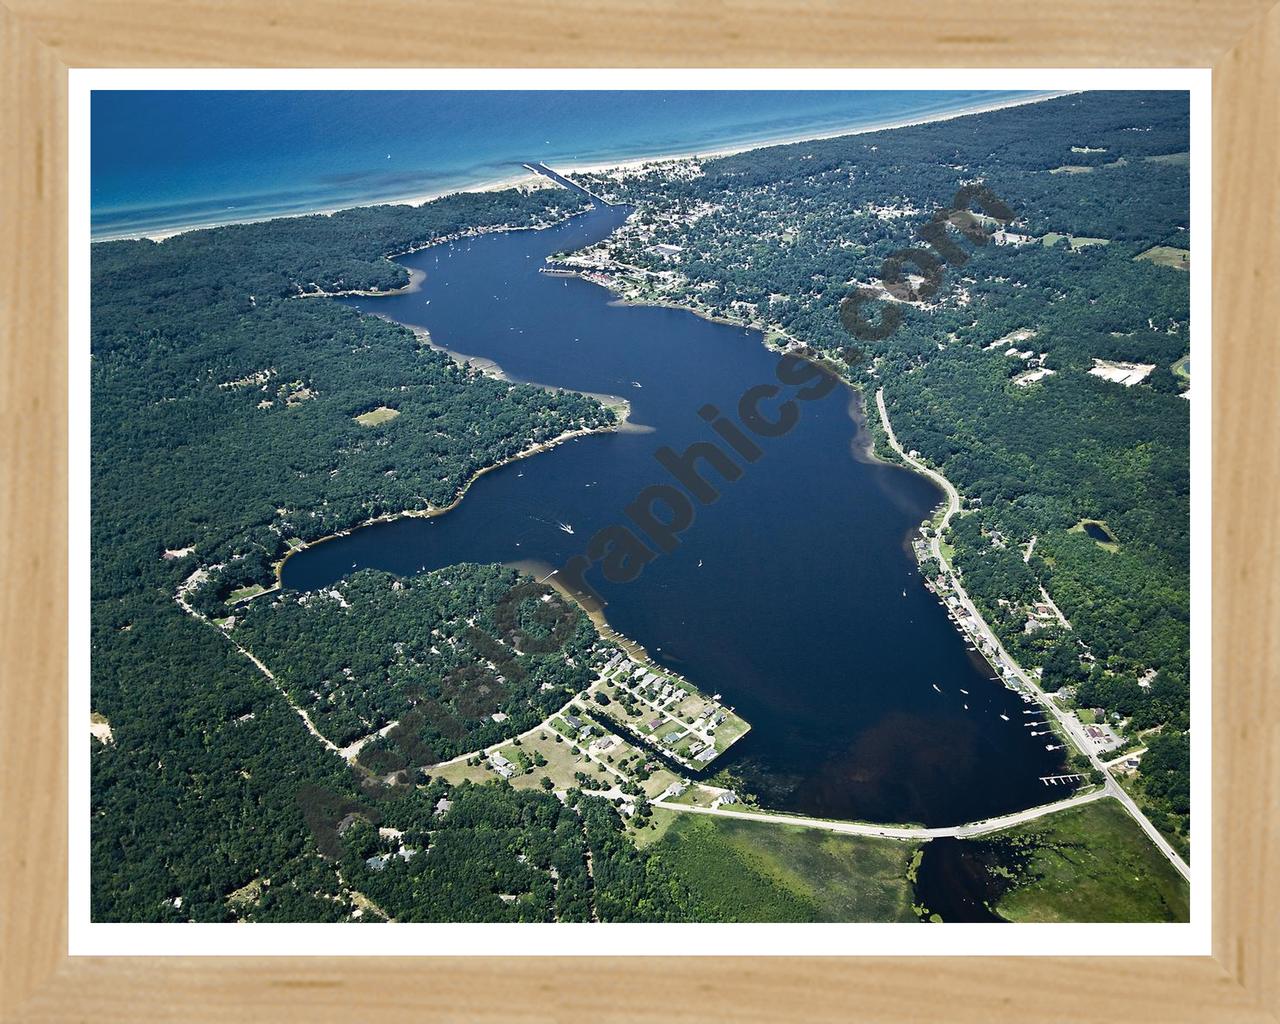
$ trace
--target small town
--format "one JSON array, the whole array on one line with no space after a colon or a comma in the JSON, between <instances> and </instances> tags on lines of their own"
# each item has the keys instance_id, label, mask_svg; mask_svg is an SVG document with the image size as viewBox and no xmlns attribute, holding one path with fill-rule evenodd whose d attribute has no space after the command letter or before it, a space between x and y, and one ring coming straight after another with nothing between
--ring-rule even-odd
<instances>
[{"instance_id":1,"label":"small town","mask_svg":"<svg viewBox=\"0 0 1280 1024\"><path fill-rule=\"evenodd\" d=\"M538 726L512 739L425 769L431 776L453 783L504 780L516 788L541 788L564 800L574 788L612 801L624 819L647 820L649 802L675 801L716 808L739 801L734 791L693 781L750 729L750 724L721 702L718 694L708 698L684 678L603 640L592 652L598 673L593 683Z\"/></svg>"}]
</instances>

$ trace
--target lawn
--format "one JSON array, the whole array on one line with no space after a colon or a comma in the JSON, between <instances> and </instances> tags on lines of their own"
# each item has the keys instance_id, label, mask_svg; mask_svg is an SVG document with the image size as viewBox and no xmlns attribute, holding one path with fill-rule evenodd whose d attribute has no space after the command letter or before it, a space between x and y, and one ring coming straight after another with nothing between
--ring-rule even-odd
<instances>
[{"instance_id":1,"label":"lawn","mask_svg":"<svg viewBox=\"0 0 1280 1024\"><path fill-rule=\"evenodd\" d=\"M666 811L656 807L653 814L661 836L649 849L696 894L696 919L714 921L756 921L793 922L826 921L914 921L911 905L912 887L906 875L916 844L831 833L825 830ZM658 822L660 815L674 820Z\"/></svg>"},{"instance_id":2,"label":"lawn","mask_svg":"<svg viewBox=\"0 0 1280 1024\"><path fill-rule=\"evenodd\" d=\"M574 744L569 741L555 742L556 732L548 727L529 737L524 738L519 746L508 743L498 752L515 764L520 764L520 754L533 761L535 752L547 760L546 765L534 765L531 772L519 772L510 781L512 786L518 789L540 789L543 776L551 778L555 789L565 791L576 786L575 773L580 772L596 775L596 765L588 759L584 753L573 755Z\"/></svg>"},{"instance_id":3,"label":"lawn","mask_svg":"<svg viewBox=\"0 0 1280 1024\"><path fill-rule=\"evenodd\" d=\"M1056 232L1048 232L1040 239L1045 246L1051 246L1065 238L1068 242L1071 249L1075 250L1094 245L1110 245L1110 239L1082 236L1065 235Z\"/></svg>"},{"instance_id":4,"label":"lawn","mask_svg":"<svg viewBox=\"0 0 1280 1024\"><path fill-rule=\"evenodd\" d=\"M1177 269L1189 271L1189 258L1190 254L1188 250L1166 246L1154 246L1135 257L1136 260L1142 260Z\"/></svg>"},{"instance_id":5,"label":"lawn","mask_svg":"<svg viewBox=\"0 0 1280 1024\"><path fill-rule=\"evenodd\" d=\"M728 712L725 720L716 729L714 738L717 752L722 752L748 732L752 726L735 713Z\"/></svg>"},{"instance_id":6,"label":"lawn","mask_svg":"<svg viewBox=\"0 0 1280 1024\"><path fill-rule=\"evenodd\" d=\"M996 908L1000 915L1011 921L1050 922L1164 922L1189 920L1189 886L1116 800L1104 799L1025 824L1000 834L1004 838L1033 841L1036 845L1027 867L1028 880L1018 882L999 901Z\"/></svg>"}]
</instances>

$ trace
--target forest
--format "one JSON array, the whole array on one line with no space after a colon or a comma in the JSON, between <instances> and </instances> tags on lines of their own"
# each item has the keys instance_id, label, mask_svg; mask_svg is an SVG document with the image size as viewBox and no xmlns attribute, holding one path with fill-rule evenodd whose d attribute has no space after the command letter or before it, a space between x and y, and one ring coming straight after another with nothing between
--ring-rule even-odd
<instances>
[{"instance_id":1,"label":"forest","mask_svg":"<svg viewBox=\"0 0 1280 1024\"><path fill-rule=\"evenodd\" d=\"M581 687L595 631L576 609L500 567L457 566L411 580L361 572L325 594L267 593L244 604L232 592L270 582L285 551L380 515L447 506L475 472L567 431L608 426L613 416L592 399L492 379L457 366L407 330L327 300L324 293L404 287L408 275L387 256L472 232L547 225L583 209L576 192L549 190L456 195L418 208L378 207L94 246L91 266L92 710L111 726L110 740L92 739L92 914L96 921L580 920L702 920L726 917L726 899L694 888L721 856L707 834L640 848L610 802L574 788L565 795L430 780L421 767L520 732ZM1186 272L1134 258L1155 245L1188 246L1186 99L1162 94L1088 94L955 121L747 153L703 164L703 174L679 182L658 174L584 182L638 208L610 247L632 266L674 274L674 298L834 352L849 344L839 306L852 287L876 281L884 259L966 180L982 177L1017 210L1013 229L1036 243L974 246L935 301L903 302L903 325L851 370L862 389L883 387L897 435L945 472L967 497L949 540L968 588L1020 656L1078 699L1123 715L1148 747L1135 789L1163 829L1184 834L1188 817L1188 407L1168 366L1189 351ZM1034 601L1044 585L1074 626L1030 635L1006 608ZM1021 361L988 346L1021 328L1051 376L1028 388L1012 383ZM1086 372L1095 358L1156 363L1143 383L1129 389ZM281 689L338 745L395 725L348 763L316 741ZM213 627L173 600L186 581L185 600L274 670L280 690ZM1084 519L1104 522L1115 543L1104 547L1076 529ZM648 250L656 241L685 247L674 263ZM855 864L839 882L854 897L862 883ZM794 879L777 903L798 905Z\"/></svg>"},{"instance_id":2,"label":"forest","mask_svg":"<svg viewBox=\"0 0 1280 1024\"><path fill-rule=\"evenodd\" d=\"M94 245L91 270L91 531L92 711L110 724L111 741L92 743L92 901L95 920L220 920L234 915L227 896L258 877L271 877L271 919L328 920L348 917L332 861L323 859L299 801L315 788L344 801L358 798L368 772L350 768L314 740L270 683L211 626L185 614L173 598L180 584L200 570L208 582L188 596L195 609L226 616L225 597L248 582L269 583L288 542L312 540L383 513L448 505L476 471L569 430L607 425L612 415L592 399L478 376L421 344L410 331L303 292L400 287L408 281L404 268L384 257L466 232L550 224L581 209L573 193L547 189L526 196L513 191L453 196L418 208L382 207L190 232L161 242L121 241ZM368 428L352 418L378 406L396 408L399 418ZM545 664L529 670L537 678L573 672ZM518 625L539 629L536 616Z\"/></svg>"},{"instance_id":3,"label":"forest","mask_svg":"<svg viewBox=\"0 0 1280 1024\"><path fill-rule=\"evenodd\" d=\"M966 499L947 539L967 590L1023 665L1044 670L1047 689L1079 684L1077 701L1115 713L1140 740L1158 731L1185 740L1189 722L1190 406L1172 366L1190 351L1189 276L1185 268L1136 258L1157 246L1189 249L1189 113L1186 93L1089 93L912 127L781 146L623 177L587 176L582 183L606 198L636 204L636 213L622 230L593 251L612 262L629 299L677 303L762 329L777 344L802 344L831 354L849 351L846 299L861 290L870 298L858 310L874 325L889 307L901 322L884 337L855 339L860 352L848 374L869 399L881 387L896 435L949 477ZM973 222L932 223L962 186L982 183L1014 216L1002 225L976 203ZM1145 784L1141 795L1173 838L1186 838L1185 774L1177 785ZM906 262L896 292L887 288L886 257L911 247L945 254L933 271ZM1099 359L1154 367L1140 383L1128 387L1090 373ZM1043 586L1073 627L1026 628ZM1104 522L1114 542L1102 546L1079 530L1084 521Z\"/></svg>"},{"instance_id":4,"label":"forest","mask_svg":"<svg viewBox=\"0 0 1280 1024\"><path fill-rule=\"evenodd\" d=\"M597 635L586 615L551 589L502 566L462 565L406 579L370 570L355 573L328 591L283 593L253 600L234 627L233 636L264 662L325 737L342 748L393 723L392 730L362 747L357 762L379 776L421 767L488 746L533 727L593 681L588 658Z\"/></svg>"}]
</instances>

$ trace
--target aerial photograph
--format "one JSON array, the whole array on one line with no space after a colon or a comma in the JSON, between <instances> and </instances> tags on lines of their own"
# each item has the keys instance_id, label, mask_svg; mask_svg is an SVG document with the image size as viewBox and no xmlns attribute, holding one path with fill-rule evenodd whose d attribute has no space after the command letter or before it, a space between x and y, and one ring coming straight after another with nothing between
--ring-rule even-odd
<instances>
[{"instance_id":1,"label":"aerial photograph","mask_svg":"<svg viewBox=\"0 0 1280 1024\"><path fill-rule=\"evenodd\" d=\"M491 91L92 91L89 198L90 590L89 734L90 820L89 913L92 923L1188 922L1191 903L1191 403L1191 172L1188 91L495 90Z\"/></svg>"}]
</instances>

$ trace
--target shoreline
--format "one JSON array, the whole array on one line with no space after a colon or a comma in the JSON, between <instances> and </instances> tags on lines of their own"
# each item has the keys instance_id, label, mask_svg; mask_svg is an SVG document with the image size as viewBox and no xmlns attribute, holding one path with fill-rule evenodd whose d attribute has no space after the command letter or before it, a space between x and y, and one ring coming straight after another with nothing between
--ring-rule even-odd
<instances>
[{"instance_id":1,"label":"shoreline","mask_svg":"<svg viewBox=\"0 0 1280 1024\"><path fill-rule=\"evenodd\" d=\"M621 398L622 406L612 407L617 418L616 422L598 427L582 428L566 431L546 441L534 443L509 457L476 470L460 488L455 497L445 506L429 506L423 509L407 509L370 518L343 529L291 547L278 562L274 563L275 582L272 588L262 591L268 593L283 587L282 574L285 563L293 556L327 542L345 537L361 529L378 524L392 522L406 518L432 518L444 515L458 507L476 481L485 475L528 457L550 450L570 440L593 435L620 431L627 424L630 414L630 404Z\"/></svg>"},{"instance_id":2,"label":"shoreline","mask_svg":"<svg viewBox=\"0 0 1280 1024\"><path fill-rule=\"evenodd\" d=\"M1070 91L1051 91L1020 98L974 103L961 108L902 118L719 145L715 148L602 160L570 161L556 168L562 174L598 173L609 170L632 170L647 164L693 159L713 159L770 147L810 142L916 126L1040 102L1074 93ZM261 214L240 218L208 220L107 233L91 238L93 244L115 241L147 239L156 242L190 232L234 225L262 223L267 221L320 215L327 216L346 210L389 205L418 206L450 195L503 190L544 180L541 176L522 168L519 173L431 191L384 198L355 201L303 210Z\"/></svg>"},{"instance_id":3,"label":"shoreline","mask_svg":"<svg viewBox=\"0 0 1280 1024\"><path fill-rule=\"evenodd\" d=\"M996 100L943 111L900 119L795 134L729 144L708 150L701 149L616 160L566 164L558 170L563 174L590 174L613 170L630 170L648 164L694 159L716 159L761 149L832 139L911 127L1010 108L1075 94L1072 90L1039 93L1015 99Z\"/></svg>"}]
</instances>

